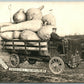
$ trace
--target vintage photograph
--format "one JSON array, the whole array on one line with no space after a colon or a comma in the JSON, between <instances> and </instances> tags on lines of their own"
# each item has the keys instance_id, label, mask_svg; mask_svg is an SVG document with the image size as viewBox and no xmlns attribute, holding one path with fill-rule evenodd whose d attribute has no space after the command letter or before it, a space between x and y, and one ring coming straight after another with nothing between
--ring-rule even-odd
<instances>
[{"instance_id":1,"label":"vintage photograph","mask_svg":"<svg viewBox=\"0 0 84 84\"><path fill-rule=\"evenodd\" d=\"M0 83L83 83L84 81L84 10L84 2L55 2L39 1L35 2L31 1L30 2L24 1L22 2L11 1L7 2L0 2Z\"/></svg>"}]
</instances>

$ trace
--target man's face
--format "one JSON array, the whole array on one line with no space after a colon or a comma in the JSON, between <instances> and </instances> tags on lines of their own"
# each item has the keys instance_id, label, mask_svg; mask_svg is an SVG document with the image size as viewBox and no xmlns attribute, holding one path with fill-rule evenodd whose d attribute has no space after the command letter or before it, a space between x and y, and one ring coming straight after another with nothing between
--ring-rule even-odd
<instances>
[{"instance_id":1,"label":"man's face","mask_svg":"<svg viewBox=\"0 0 84 84\"><path fill-rule=\"evenodd\" d=\"M56 29L53 29L52 32L56 33Z\"/></svg>"}]
</instances>

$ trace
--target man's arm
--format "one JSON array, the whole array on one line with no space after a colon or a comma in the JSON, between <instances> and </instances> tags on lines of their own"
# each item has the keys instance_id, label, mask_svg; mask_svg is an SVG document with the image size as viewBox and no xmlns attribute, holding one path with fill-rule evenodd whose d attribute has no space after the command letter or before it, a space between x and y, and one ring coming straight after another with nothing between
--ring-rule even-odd
<instances>
[{"instance_id":1,"label":"man's arm","mask_svg":"<svg viewBox=\"0 0 84 84\"><path fill-rule=\"evenodd\" d=\"M61 37L60 37L55 33L51 33L51 39L54 40L62 40Z\"/></svg>"}]
</instances>

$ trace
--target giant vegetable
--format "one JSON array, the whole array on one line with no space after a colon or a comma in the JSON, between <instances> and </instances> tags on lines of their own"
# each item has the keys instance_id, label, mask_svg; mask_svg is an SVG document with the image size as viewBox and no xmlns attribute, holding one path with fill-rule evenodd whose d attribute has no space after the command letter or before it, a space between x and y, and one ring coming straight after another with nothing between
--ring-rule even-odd
<instances>
[{"instance_id":1,"label":"giant vegetable","mask_svg":"<svg viewBox=\"0 0 84 84\"><path fill-rule=\"evenodd\" d=\"M32 31L38 31L42 26L42 21L40 20L30 20L32 21L27 21L16 24L14 24L10 26L5 27L1 27L1 32L9 31L22 30L28 29Z\"/></svg>"},{"instance_id":2,"label":"giant vegetable","mask_svg":"<svg viewBox=\"0 0 84 84\"><path fill-rule=\"evenodd\" d=\"M47 40L50 39L50 35L52 32L52 28L54 28L54 26L48 25L44 26L37 32L37 33L39 37L43 40Z\"/></svg>"},{"instance_id":3,"label":"giant vegetable","mask_svg":"<svg viewBox=\"0 0 84 84\"><path fill-rule=\"evenodd\" d=\"M9 26L13 24L14 23L8 22L3 22L5 23L0 23L0 27Z\"/></svg>"},{"instance_id":4,"label":"giant vegetable","mask_svg":"<svg viewBox=\"0 0 84 84\"><path fill-rule=\"evenodd\" d=\"M14 31L13 36L14 39L19 39L20 35L21 32L19 31Z\"/></svg>"},{"instance_id":5,"label":"giant vegetable","mask_svg":"<svg viewBox=\"0 0 84 84\"><path fill-rule=\"evenodd\" d=\"M2 39L11 40L13 39L13 32L3 32L5 33L1 33L0 35Z\"/></svg>"},{"instance_id":6,"label":"giant vegetable","mask_svg":"<svg viewBox=\"0 0 84 84\"><path fill-rule=\"evenodd\" d=\"M20 10L16 12L13 16L13 19L15 23L19 23L20 22L26 21L26 15L23 9L20 9Z\"/></svg>"},{"instance_id":7,"label":"giant vegetable","mask_svg":"<svg viewBox=\"0 0 84 84\"><path fill-rule=\"evenodd\" d=\"M55 26L56 25L56 21L54 16L51 14L46 14L48 15L44 15L42 18L42 22L43 20L44 25L51 25Z\"/></svg>"},{"instance_id":8,"label":"giant vegetable","mask_svg":"<svg viewBox=\"0 0 84 84\"><path fill-rule=\"evenodd\" d=\"M40 39L35 32L33 32L29 30L24 30L21 34L21 36L20 36L22 40L40 40ZM36 44L35 42L29 42L29 44L37 45Z\"/></svg>"},{"instance_id":9,"label":"giant vegetable","mask_svg":"<svg viewBox=\"0 0 84 84\"><path fill-rule=\"evenodd\" d=\"M32 8L28 9L26 13L27 17L27 20L40 19L42 19L42 14L41 10L45 7L43 6L39 7L41 8Z\"/></svg>"}]
</instances>

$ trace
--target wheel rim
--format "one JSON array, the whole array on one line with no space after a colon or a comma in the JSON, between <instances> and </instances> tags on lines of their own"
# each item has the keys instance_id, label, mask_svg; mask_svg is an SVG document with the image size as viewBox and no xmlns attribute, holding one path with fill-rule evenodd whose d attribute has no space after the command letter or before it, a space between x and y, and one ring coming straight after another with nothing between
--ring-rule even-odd
<instances>
[{"instance_id":1,"label":"wheel rim","mask_svg":"<svg viewBox=\"0 0 84 84\"><path fill-rule=\"evenodd\" d=\"M63 72L64 68L64 63L60 57L53 57L49 62L49 67L52 73L57 74L59 74Z\"/></svg>"},{"instance_id":2,"label":"wheel rim","mask_svg":"<svg viewBox=\"0 0 84 84\"><path fill-rule=\"evenodd\" d=\"M13 67L17 67L19 64L19 56L15 54L12 54L10 57L11 66Z\"/></svg>"}]
</instances>

